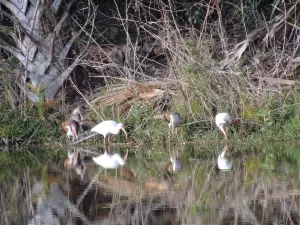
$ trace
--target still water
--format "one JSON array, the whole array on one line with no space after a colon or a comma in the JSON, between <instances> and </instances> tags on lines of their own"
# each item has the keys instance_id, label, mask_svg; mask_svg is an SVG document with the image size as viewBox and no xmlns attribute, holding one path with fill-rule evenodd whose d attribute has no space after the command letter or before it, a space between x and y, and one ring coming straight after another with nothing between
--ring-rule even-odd
<instances>
[{"instance_id":1,"label":"still water","mask_svg":"<svg viewBox=\"0 0 300 225\"><path fill-rule=\"evenodd\" d=\"M190 153L198 147L183 145L169 151L160 151L152 147L147 146L129 149L129 154L125 164L117 169L104 169L92 162L91 157L103 152L102 148L86 148L76 147L52 150L36 148L1 151L0 156L0 224L26 224L30 225L49 224L61 224L65 225L78 224L145 224L174 225L185 224L189 225L200 224L298 224L300 220L299 182L298 163L287 158L278 159L273 155L250 154L246 156L239 154L235 154L234 146L220 145L216 148L212 157ZM68 166L65 161L68 157L68 152L78 151L80 161L76 167ZM115 145L108 151L111 153L117 152L123 157L128 148ZM182 165L170 165L170 156L176 156ZM297 149L300 145L292 147Z\"/></svg>"}]
</instances>

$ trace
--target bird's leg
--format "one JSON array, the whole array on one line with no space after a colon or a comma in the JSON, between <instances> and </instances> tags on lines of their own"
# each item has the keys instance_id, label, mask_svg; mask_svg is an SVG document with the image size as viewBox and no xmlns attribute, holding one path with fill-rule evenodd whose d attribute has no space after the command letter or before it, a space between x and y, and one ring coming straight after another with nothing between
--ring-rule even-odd
<instances>
[{"instance_id":1,"label":"bird's leg","mask_svg":"<svg viewBox=\"0 0 300 225\"><path fill-rule=\"evenodd\" d=\"M71 144L72 142L71 137L67 135L66 139L68 144Z\"/></svg>"},{"instance_id":2,"label":"bird's leg","mask_svg":"<svg viewBox=\"0 0 300 225\"><path fill-rule=\"evenodd\" d=\"M228 132L229 128L228 125L225 129L226 135Z\"/></svg>"},{"instance_id":3,"label":"bird's leg","mask_svg":"<svg viewBox=\"0 0 300 225\"><path fill-rule=\"evenodd\" d=\"M108 136L108 140L109 146L111 144L110 139L110 137L111 135Z\"/></svg>"},{"instance_id":4,"label":"bird's leg","mask_svg":"<svg viewBox=\"0 0 300 225\"><path fill-rule=\"evenodd\" d=\"M105 145L104 146L104 150L105 150L104 154L107 154L107 149Z\"/></svg>"},{"instance_id":5,"label":"bird's leg","mask_svg":"<svg viewBox=\"0 0 300 225\"><path fill-rule=\"evenodd\" d=\"M124 157L124 161L127 161L128 157L128 148Z\"/></svg>"},{"instance_id":6,"label":"bird's leg","mask_svg":"<svg viewBox=\"0 0 300 225\"><path fill-rule=\"evenodd\" d=\"M104 141L103 144L105 148L106 146L106 136L104 136Z\"/></svg>"}]
</instances>

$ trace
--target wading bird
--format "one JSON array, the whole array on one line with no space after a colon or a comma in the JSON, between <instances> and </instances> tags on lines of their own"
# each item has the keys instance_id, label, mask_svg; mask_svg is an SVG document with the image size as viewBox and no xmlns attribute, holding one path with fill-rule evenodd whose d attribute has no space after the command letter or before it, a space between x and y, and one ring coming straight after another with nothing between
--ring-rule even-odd
<instances>
[{"instance_id":1,"label":"wading bird","mask_svg":"<svg viewBox=\"0 0 300 225\"><path fill-rule=\"evenodd\" d=\"M108 135L108 141L110 144L110 136L113 135L117 135L120 131L121 130L125 133L126 139L128 138L127 135L127 133L125 129L123 124L122 123L118 123L112 120L106 120L108 121L104 121L95 126L91 129L92 132L96 132L102 135L103 135L104 139L104 147L106 144L106 138Z\"/></svg>"},{"instance_id":2,"label":"wading bird","mask_svg":"<svg viewBox=\"0 0 300 225\"><path fill-rule=\"evenodd\" d=\"M112 154L108 154L106 150L105 150L104 154L98 155L100 156L94 157L92 158L95 163L99 165L105 169L115 169L119 167L124 165L127 159L128 155L128 149L124 157L123 159L118 153Z\"/></svg>"},{"instance_id":3,"label":"wading bird","mask_svg":"<svg viewBox=\"0 0 300 225\"><path fill-rule=\"evenodd\" d=\"M75 120L69 120L67 121L62 123L61 126L63 132L66 133L67 137L72 137L73 142L78 136L79 127L79 123Z\"/></svg>"},{"instance_id":4,"label":"wading bird","mask_svg":"<svg viewBox=\"0 0 300 225\"><path fill-rule=\"evenodd\" d=\"M225 155L228 149L228 147L229 146L225 145L223 151L219 154L217 164L219 169L222 170L230 170L232 167L232 161L231 161L225 157Z\"/></svg>"},{"instance_id":5,"label":"wading bird","mask_svg":"<svg viewBox=\"0 0 300 225\"><path fill-rule=\"evenodd\" d=\"M82 132L86 132L91 131L92 128L96 125L96 121L87 119L81 119L79 124L81 128Z\"/></svg>"},{"instance_id":6,"label":"wading bird","mask_svg":"<svg viewBox=\"0 0 300 225\"><path fill-rule=\"evenodd\" d=\"M73 110L71 115L71 119L78 121L80 128L83 133L91 130L96 124L97 123L93 120L85 119L84 116L86 108L83 106L79 106Z\"/></svg>"},{"instance_id":7,"label":"wading bird","mask_svg":"<svg viewBox=\"0 0 300 225\"><path fill-rule=\"evenodd\" d=\"M215 122L217 126L221 131L224 135L225 139L227 139L227 135L228 127L232 124L232 120L229 114L227 113L218 113L215 117Z\"/></svg>"},{"instance_id":8,"label":"wading bird","mask_svg":"<svg viewBox=\"0 0 300 225\"><path fill-rule=\"evenodd\" d=\"M174 172L178 172L183 170L183 164L182 160L176 157L172 157L171 155L170 159L170 163L167 166L167 171L171 173Z\"/></svg>"},{"instance_id":9,"label":"wading bird","mask_svg":"<svg viewBox=\"0 0 300 225\"><path fill-rule=\"evenodd\" d=\"M172 130L172 131L181 124L181 117L179 113L178 112L170 113L172 112L168 112L164 114L164 118L168 123L169 128L173 129Z\"/></svg>"}]
</instances>

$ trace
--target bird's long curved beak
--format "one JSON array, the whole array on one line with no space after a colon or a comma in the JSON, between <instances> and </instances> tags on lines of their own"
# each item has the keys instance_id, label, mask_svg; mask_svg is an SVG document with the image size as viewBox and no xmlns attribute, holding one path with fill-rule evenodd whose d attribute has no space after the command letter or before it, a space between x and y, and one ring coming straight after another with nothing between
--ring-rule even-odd
<instances>
[{"instance_id":1,"label":"bird's long curved beak","mask_svg":"<svg viewBox=\"0 0 300 225\"><path fill-rule=\"evenodd\" d=\"M128 136L126 131L124 127L121 128L124 133L126 137L127 140L128 138Z\"/></svg>"},{"instance_id":2,"label":"bird's long curved beak","mask_svg":"<svg viewBox=\"0 0 300 225\"><path fill-rule=\"evenodd\" d=\"M220 126L220 129L221 131L224 135L225 139L227 139L227 134L223 126Z\"/></svg>"}]
</instances>

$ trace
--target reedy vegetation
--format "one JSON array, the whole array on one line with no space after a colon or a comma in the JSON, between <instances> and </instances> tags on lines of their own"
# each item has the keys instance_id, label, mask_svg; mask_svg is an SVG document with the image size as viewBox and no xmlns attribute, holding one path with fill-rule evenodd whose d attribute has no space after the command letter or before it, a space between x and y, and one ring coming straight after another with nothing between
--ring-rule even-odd
<instances>
[{"instance_id":1,"label":"reedy vegetation","mask_svg":"<svg viewBox=\"0 0 300 225\"><path fill-rule=\"evenodd\" d=\"M298 109L299 95L297 91L297 74L295 74L292 59L296 57L298 52L298 30L295 19L299 12L299 4L291 3L280 5L278 0L268 4L259 3L255 1L211 2L204 1L192 6L185 3L179 4L170 1L167 6L162 2L156 2L154 7L161 10L159 14L163 19L154 24L154 14L142 14L148 11L146 6L137 1L133 9L130 4L124 9L117 5L114 6L115 18L119 20L126 16L128 23L133 19L135 25L140 24L139 29L142 38L147 35L159 45L167 59L167 63L164 77L150 77L140 69L144 66L143 61L138 59L137 41L127 39L127 46L131 46L132 58L125 58L128 64L118 71L118 77L105 78L105 88L96 89L89 93L76 89L86 105L91 106L88 116L98 120L105 119L116 119L125 123L129 132L139 143L160 142L166 138L162 135L167 130L165 125L159 120L153 119L153 115L157 114L156 103L162 99L165 93L172 95L171 110L180 112L185 119L185 124L180 128L179 140L196 141L216 140L216 132L211 132L214 128L211 111L214 106L219 111L228 111L233 117L241 119L243 126L235 135L235 140L239 139L248 138L253 130L258 132L249 138L256 137L268 140L271 136L282 132L291 139L293 134L284 132L286 126L292 127L297 130L299 114ZM14 114L17 122L10 126L10 133L6 132L6 122L11 120L7 118L3 119L1 136L3 140L21 140L26 143L30 140L41 140L45 137L57 137L60 130L46 121L56 113L47 111L46 104L41 103L32 108L31 103L24 101L23 93L16 91L14 80L6 78L9 70L1 70L1 80L3 92L2 99ZM166 87L157 88L162 92L155 92L155 87L143 92L152 93L154 97L141 97L139 93L132 94L129 99L126 94L129 87L134 87L145 81L157 82ZM38 120L42 135L37 135L26 126L21 125L22 121L26 121L38 114L34 121ZM87 60L82 63L86 68L92 67L96 70L101 71L97 62ZM130 104L130 110L126 113L120 113L119 106L126 103ZM130 29L123 25L123 32L129 35ZM65 106L55 107L55 111L63 111ZM134 16L136 12L142 13L139 19ZM183 26L182 21L190 21ZM135 65L135 71L129 65ZM38 126L33 122L33 128ZM182 8L184 13L179 13ZM26 130L20 130L23 126ZM274 130L279 131L274 134Z\"/></svg>"},{"instance_id":2,"label":"reedy vegetation","mask_svg":"<svg viewBox=\"0 0 300 225\"><path fill-rule=\"evenodd\" d=\"M263 214L272 221L273 209L283 221L299 212L297 205L292 204L288 211L285 207L287 201L293 203L292 198L295 193L286 190L286 181L283 175L287 175L291 188L298 187L299 150L300 118L298 84L292 61L298 54L298 43L299 29L294 18L298 18L299 5L288 3L281 5L275 0L267 5L269 14L263 15L258 7L257 1L204 2L189 7L186 11L189 20L199 28L185 28L183 33L177 19L167 10L160 11L164 19L154 26L152 21L141 21L147 34L156 39L168 55L168 72L164 78L154 78L170 89L162 90L172 94L172 111L178 111L186 118L183 126L179 128L177 134L169 135L167 125L158 119L154 119L156 103L162 97L159 93L153 99L125 98L118 92L124 93L129 84L135 84L128 76L132 71L124 69L118 80L118 88L114 79L107 79L105 88L93 90L93 95L78 91L91 108L88 117L99 119L114 119L124 122L131 136L135 137L140 146L136 152L139 159L151 152L150 167L155 168L155 161L162 157L169 158L169 150L177 149L185 161L190 157L211 158L216 156L223 147L222 137L214 127L211 110L214 106L220 111L229 111L233 116L242 120L242 127L229 135L229 148L232 154L238 156L259 154L245 162L244 170L239 168L239 164L235 164L234 171L226 176L218 176L212 166L205 164L192 168L194 174L187 174L191 168L178 176L184 182L186 193L177 198L170 194L168 204L179 209L183 224L197 224L204 220L216 224L227 217L233 211L245 221L253 221L255 205L264 209L264 213L258 213L256 220ZM34 106L24 99L23 93L15 87L17 78L11 74L12 69L2 70L0 75L1 83L0 135L4 143L11 143L25 145L32 143L62 143L57 139L61 134L57 125L49 121L49 117L55 117L55 112L49 112L44 102ZM46 181L48 176L45 172L46 162L56 158L60 153L53 151L46 151L41 147L42 152L18 153L9 154L4 152L0 155L0 172L1 200L2 223L20 222L20 215L25 218L28 214L23 206L24 199L31 196L32 172L37 172ZM121 200L114 205L116 215L130 215L127 210L132 209ZM131 105L129 112L120 114L119 106L127 102ZM153 175L156 171L148 170L138 174L139 179L145 180L147 176ZM226 9L235 14L229 30L230 20L223 14ZM176 9L175 4L169 5L159 2L157 8L164 9L169 8ZM135 6L137 11L148 11L139 1ZM68 107L64 105L54 109L61 112ZM291 198L276 202L283 194ZM244 40L250 40L246 45L235 45ZM126 14L128 19L134 18L128 9ZM138 161L131 164L139 171ZM24 174L24 179L20 180L14 176ZM21 170L26 166L32 167L31 171ZM260 193L274 193L271 197ZM139 82L150 78L143 76ZM263 43L268 43L268 47L262 48ZM148 211L140 216L148 217ZM137 65L143 65L138 61L133 61ZM136 46L128 39L129 45ZM261 27L260 33L254 30ZM95 62L84 62L88 65ZM122 16L116 13L118 19ZM183 180L189 176L189 181ZM171 145L171 139L175 140ZM215 216L218 211L219 217Z\"/></svg>"}]
</instances>

